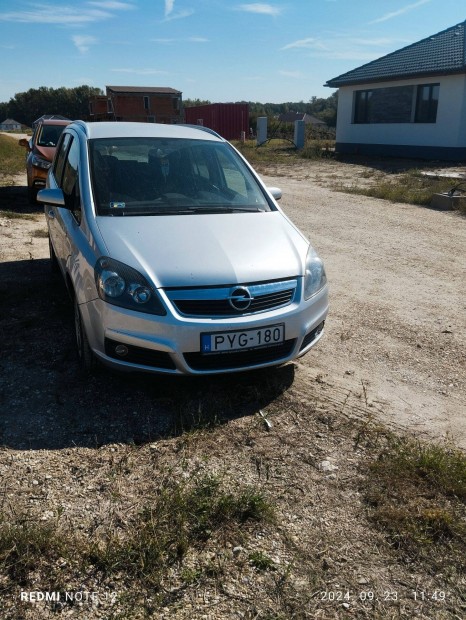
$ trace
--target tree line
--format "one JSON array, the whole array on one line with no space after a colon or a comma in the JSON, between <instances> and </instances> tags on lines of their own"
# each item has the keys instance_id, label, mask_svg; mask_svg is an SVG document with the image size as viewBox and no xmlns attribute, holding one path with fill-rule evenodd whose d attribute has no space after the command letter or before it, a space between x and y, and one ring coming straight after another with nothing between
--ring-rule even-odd
<instances>
[{"instance_id":1,"label":"tree line","mask_svg":"<svg viewBox=\"0 0 466 620\"><path fill-rule=\"evenodd\" d=\"M94 96L104 94L102 89L83 85L73 88L60 87L56 89L47 87L42 87L15 94L8 102L0 103L0 121L11 118L26 126L31 127L33 122L44 114L58 114L71 119L81 119L85 120L89 118L89 99ZM308 102L265 103L242 101L236 103L247 103L249 107L251 127L255 127L257 116L267 116L272 119L282 113L291 112L308 113L324 121L330 127L336 127L337 102L337 90L327 98L312 97ZM183 100L184 107L211 104L210 100L194 99L188 99Z\"/></svg>"},{"instance_id":2,"label":"tree line","mask_svg":"<svg viewBox=\"0 0 466 620\"><path fill-rule=\"evenodd\" d=\"M11 118L30 128L35 120L45 114L56 114L71 119L87 119L89 115L89 101L90 97L104 94L101 89L83 85L75 88L60 87L56 89L47 87L41 87L37 89L30 89L25 92L18 93L6 103L0 103L0 120Z\"/></svg>"},{"instance_id":3,"label":"tree line","mask_svg":"<svg viewBox=\"0 0 466 620\"><path fill-rule=\"evenodd\" d=\"M257 117L266 116L272 119L283 113L291 112L306 113L316 117L325 122L328 127L336 127L336 122L338 99L338 91L336 91L327 98L319 98L314 96L307 102L264 103L247 101L238 101L235 103L245 103L249 105L250 123L254 128ZM210 104L212 101L199 99L184 99L183 103L184 107L196 106Z\"/></svg>"}]
</instances>

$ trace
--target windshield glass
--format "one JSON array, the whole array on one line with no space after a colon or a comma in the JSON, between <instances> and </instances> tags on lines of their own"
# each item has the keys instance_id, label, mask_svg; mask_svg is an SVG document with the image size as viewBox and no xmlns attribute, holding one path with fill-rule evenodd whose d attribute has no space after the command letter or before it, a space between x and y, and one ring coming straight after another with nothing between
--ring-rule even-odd
<instances>
[{"instance_id":1,"label":"windshield glass","mask_svg":"<svg viewBox=\"0 0 466 620\"><path fill-rule=\"evenodd\" d=\"M160 215L194 213L250 211L270 211L271 207L265 195L243 162L228 144L205 140L129 137L90 140L90 164L95 204L98 215L120 216L135 215Z\"/></svg>"},{"instance_id":2,"label":"windshield glass","mask_svg":"<svg viewBox=\"0 0 466 620\"><path fill-rule=\"evenodd\" d=\"M43 125L40 132L37 143L40 146L56 147L59 139L65 127L64 125Z\"/></svg>"}]
</instances>

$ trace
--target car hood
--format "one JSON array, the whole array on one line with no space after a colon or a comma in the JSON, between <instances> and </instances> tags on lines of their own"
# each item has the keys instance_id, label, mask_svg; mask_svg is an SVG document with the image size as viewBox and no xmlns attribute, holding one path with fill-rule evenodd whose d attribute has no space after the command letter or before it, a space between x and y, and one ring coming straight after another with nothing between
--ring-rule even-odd
<instances>
[{"instance_id":1,"label":"car hood","mask_svg":"<svg viewBox=\"0 0 466 620\"><path fill-rule=\"evenodd\" d=\"M157 287L175 287L221 285L288 278L303 275L308 242L280 211L261 213L205 214L140 217L97 217L97 223L105 243L107 255L145 273Z\"/></svg>"},{"instance_id":2,"label":"car hood","mask_svg":"<svg viewBox=\"0 0 466 620\"><path fill-rule=\"evenodd\" d=\"M56 147L50 147L40 146L36 145L34 149L37 155L46 160L52 162L56 149Z\"/></svg>"}]
</instances>

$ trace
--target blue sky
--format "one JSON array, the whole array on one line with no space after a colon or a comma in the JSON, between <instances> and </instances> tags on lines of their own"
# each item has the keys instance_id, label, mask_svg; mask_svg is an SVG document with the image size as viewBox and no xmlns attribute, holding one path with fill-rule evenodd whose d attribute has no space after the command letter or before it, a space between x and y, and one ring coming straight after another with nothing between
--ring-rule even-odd
<instances>
[{"instance_id":1,"label":"blue sky","mask_svg":"<svg viewBox=\"0 0 466 620\"><path fill-rule=\"evenodd\" d=\"M250 2L246 0L113 0L74 1L69 0L0 0L0 102L8 101L16 93L41 86L69 88L85 84L105 89L105 85L167 86L181 90L184 98L199 98L219 102L246 100L266 102L307 101L313 96L327 97L334 91L322 85L329 79L465 20L466 7L461 0L272 0L266 2Z\"/></svg>"}]
</instances>

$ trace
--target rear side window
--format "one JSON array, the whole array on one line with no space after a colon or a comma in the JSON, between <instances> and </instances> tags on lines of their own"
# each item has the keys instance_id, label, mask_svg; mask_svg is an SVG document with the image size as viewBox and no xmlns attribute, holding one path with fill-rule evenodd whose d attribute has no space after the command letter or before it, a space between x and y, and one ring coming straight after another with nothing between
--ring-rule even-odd
<instances>
[{"instance_id":1,"label":"rear side window","mask_svg":"<svg viewBox=\"0 0 466 620\"><path fill-rule=\"evenodd\" d=\"M79 143L75 139L71 144L64 164L62 181L61 186L65 196L70 196L77 186L79 154Z\"/></svg>"},{"instance_id":2,"label":"rear side window","mask_svg":"<svg viewBox=\"0 0 466 620\"><path fill-rule=\"evenodd\" d=\"M72 137L69 133L65 133L62 137L62 139L59 144L57 154L54 163L53 173L55 177L57 183L61 188L61 183L64 165L66 156Z\"/></svg>"}]
</instances>

